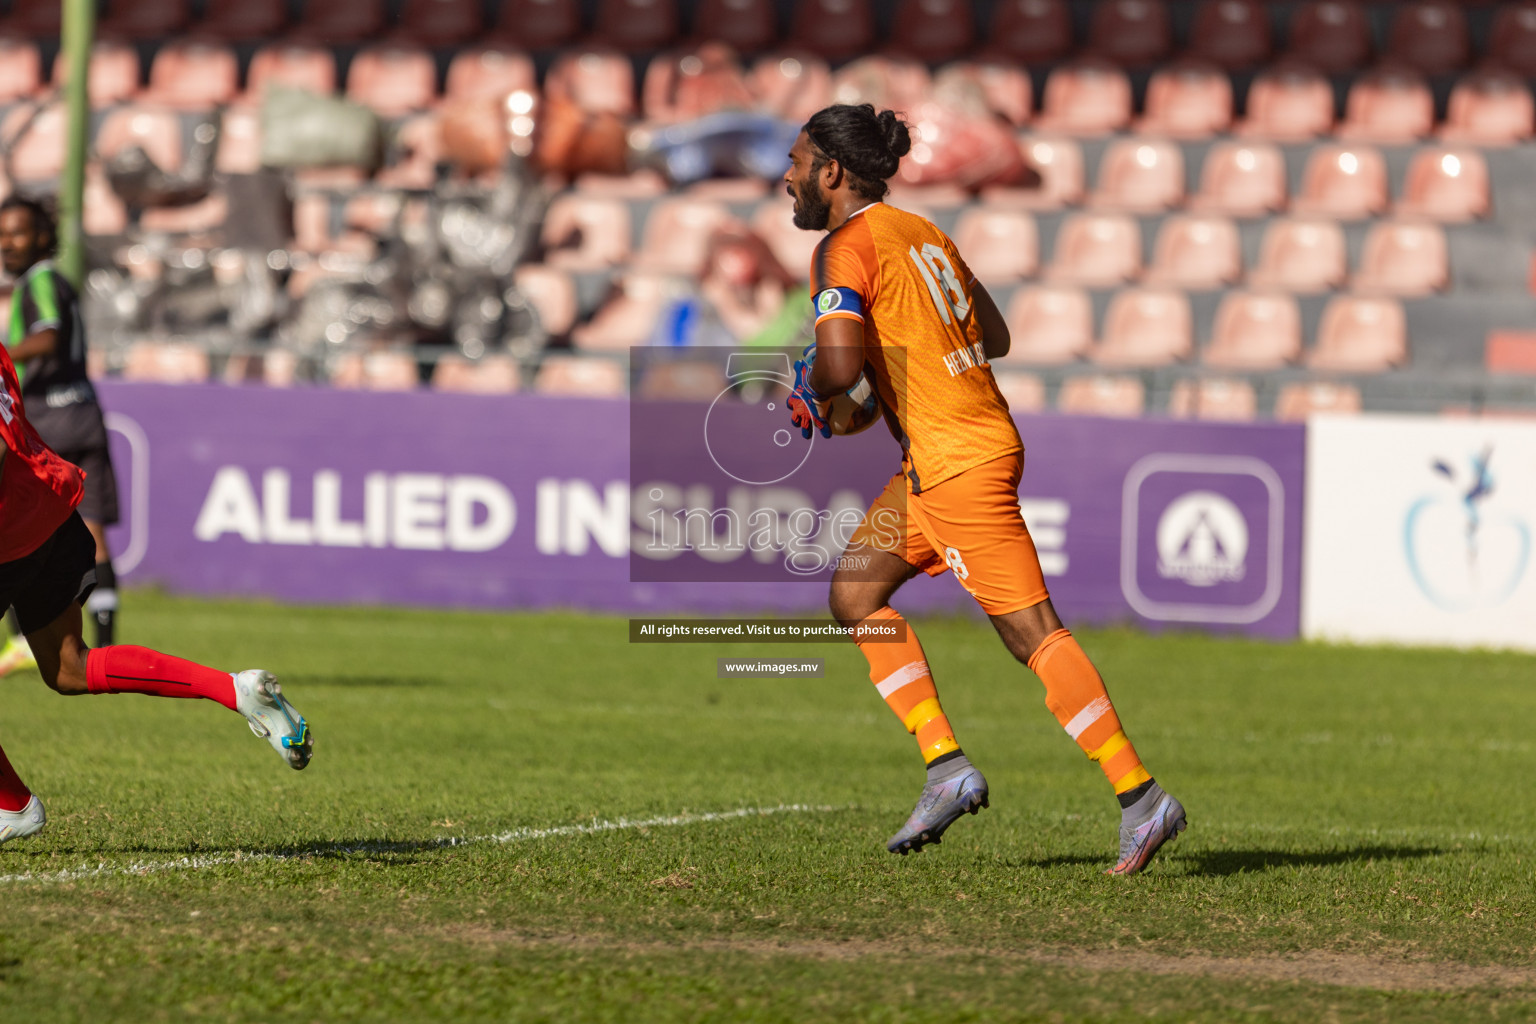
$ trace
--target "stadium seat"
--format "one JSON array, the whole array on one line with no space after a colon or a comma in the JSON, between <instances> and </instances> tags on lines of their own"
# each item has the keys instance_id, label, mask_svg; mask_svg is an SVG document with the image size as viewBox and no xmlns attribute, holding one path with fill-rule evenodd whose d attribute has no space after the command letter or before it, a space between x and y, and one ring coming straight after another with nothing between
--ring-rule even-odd
<instances>
[{"instance_id":1,"label":"stadium seat","mask_svg":"<svg viewBox=\"0 0 1536 1024\"><path fill-rule=\"evenodd\" d=\"M261 139L259 111L254 105L243 104L225 109L221 122L221 132L215 160L215 171L226 174L248 174L257 172L261 167Z\"/></svg>"},{"instance_id":2,"label":"stadium seat","mask_svg":"<svg viewBox=\"0 0 1536 1024\"><path fill-rule=\"evenodd\" d=\"M679 16L676 0L599 0L594 24L593 41L600 46L612 47L627 53L646 52L660 50L671 44L679 34Z\"/></svg>"},{"instance_id":3,"label":"stadium seat","mask_svg":"<svg viewBox=\"0 0 1536 1024\"><path fill-rule=\"evenodd\" d=\"M1331 132L1334 121L1334 99L1332 87L1326 78L1314 70L1302 66L1286 65L1261 73L1251 85L1247 100L1247 115L1237 130L1245 137L1279 141L1305 141Z\"/></svg>"},{"instance_id":4,"label":"stadium seat","mask_svg":"<svg viewBox=\"0 0 1536 1024\"><path fill-rule=\"evenodd\" d=\"M40 51L36 45L26 40L0 38L0 103L10 103L37 93L42 87L42 64Z\"/></svg>"},{"instance_id":5,"label":"stadium seat","mask_svg":"<svg viewBox=\"0 0 1536 1024\"><path fill-rule=\"evenodd\" d=\"M107 41L96 43L92 48L89 64L88 94L91 106L97 110L134 99L140 88L141 64L137 50L126 43ZM70 63L68 53L60 52L55 59L52 72L52 85L61 91L68 85Z\"/></svg>"},{"instance_id":6,"label":"stadium seat","mask_svg":"<svg viewBox=\"0 0 1536 1024\"><path fill-rule=\"evenodd\" d=\"M1361 6L1351 0L1316 0L1305 4L1291 16L1288 55L1327 73L1343 73L1364 67L1371 62L1373 46L1368 16Z\"/></svg>"},{"instance_id":7,"label":"stadium seat","mask_svg":"<svg viewBox=\"0 0 1536 1024\"><path fill-rule=\"evenodd\" d=\"M416 390L420 385L420 371L415 357L408 352L385 350L364 352L346 352L338 356L331 372L330 385L338 389L394 392Z\"/></svg>"},{"instance_id":8,"label":"stadium seat","mask_svg":"<svg viewBox=\"0 0 1536 1024\"><path fill-rule=\"evenodd\" d=\"M1314 413L1327 413L1350 414L1360 412L1362 405L1361 395L1358 388L1352 385L1334 382L1315 381L1285 385L1277 396L1274 416L1278 420L1291 422L1304 420Z\"/></svg>"},{"instance_id":9,"label":"stadium seat","mask_svg":"<svg viewBox=\"0 0 1536 1024\"><path fill-rule=\"evenodd\" d=\"M914 109L931 100L932 78L925 64L909 58L882 55L860 57L844 65L833 74L833 99L839 103L873 103L877 108Z\"/></svg>"},{"instance_id":10,"label":"stadium seat","mask_svg":"<svg viewBox=\"0 0 1536 1024\"><path fill-rule=\"evenodd\" d=\"M61 34L63 4L55 0L12 0L8 14L0 23L0 37L27 37L35 39L58 39Z\"/></svg>"},{"instance_id":11,"label":"stadium seat","mask_svg":"<svg viewBox=\"0 0 1536 1024\"><path fill-rule=\"evenodd\" d=\"M456 52L448 67L445 89L445 98L456 99L503 97L512 92L522 90L533 92L537 90L537 76L532 59L525 53L515 50L495 48L473 48Z\"/></svg>"},{"instance_id":12,"label":"stadium seat","mask_svg":"<svg viewBox=\"0 0 1536 1024\"><path fill-rule=\"evenodd\" d=\"M752 217L751 228L768 246L777 261L798 280L808 280L812 255L821 238L817 233L804 231L793 225L793 201L785 197L772 199L759 205Z\"/></svg>"},{"instance_id":13,"label":"stadium seat","mask_svg":"<svg viewBox=\"0 0 1536 1024\"><path fill-rule=\"evenodd\" d=\"M1484 369L1493 374L1536 374L1536 333L1518 330L1495 330L1489 332L1485 339Z\"/></svg>"},{"instance_id":14,"label":"stadium seat","mask_svg":"<svg viewBox=\"0 0 1536 1024\"><path fill-rule=\"evenodd\" d=\"M667 305L682 291L678 282L669 275L640 271L629 271L619 279L615 292L588 322L577 325L572 331L572 346L582 350L617 351L648 343L660 324Z\"/></svg>"},{"instance_id":15,"label":"stadium seat","mask_svg":"<svg viewBox=\"0 0 1536 1024\"><path fill-rule=\"evenodd\" d=\"M975 40L974 4L966 0L900 0L895 12L888 43L895 52L931 63L949 60L966 53L972 48Z\"/></svg>"},{"instance_id":16,"label":"stadium seat","mask_svg":"<svg viewBox=\"0 0 1536 1024\"><path fill-rule=\"evenodd\" d=\"M99 162L91 160L86 169L82 207L82 229L87 236L120 236L126 232L128 225L128 215L125 205L112 189Z\"/></svg>"},{"instance_id":17,"label":"stadium seat","mask_svg":"<svg viewBox=\"0 0 1536 1024\"><path fill-rule=\"evenodd\" d=\"M1470 149L1423 149L1416 154L1409 165L1402 197L1395 207L1399 214L1449 222L1464 221L1489 215L1491 191L1487 163L1481 153Z\"/></svg>"},{"instance_id":18,"label":"stadium seat","mask_svg":"<svg viewBox=\"0 0 1536 1024\"><path fill-rule=\"evenodd\" d=\"M287 0L206 0L202 17L195 27L197 38L223 42L251 41L279 36L288 25L289 16Z\"/></svg>"},{"instance_id":19,"label":"stadium seat","mask_svg":"<svg viewBox=\"0 0 1536 1024\"><path fill-rule=\"evenodd\" d=\"M944 95L952 84L968 83L978 89L985 98L988 108L1014 126L1024 125L1031 119L1033 112L1033 92L1032 83L1027 70L1017 65L994 61L960 61L943 68L934 78L933 88L936 95Z\"/></svg>"},{"instance_id":20,"label":"stadium seat","mask_svg":"<svg viewBox=\"0 0 1536 1024\"><path fill-rule=\"evenodd\" d=\"M520 374L516 362L506 355L489 355L473 361L455 353L441 357L435 366L431 379L431 385L434 390L462 393L505 394L517 392L520 385Z\"/></svg>"},{"instance_id":21,"label":"stadium seat","mask_svg":"<svg viewBox=\"0 0 1536 1024\"><path fill-rule=\"evenodd\" d=\"M130 344L125 351L121 376L124 380L161 383L201 383L209 378L209 359L206 351L194 344L156 341L142 341Z\"/></svg>"},{"instance_id":22,"label":"stadium seat","mask_svg":"<svg viewBox=\"0 0 1536 1024\"><path fill-rule=\"evenodd\" d=\"M836 60L853 57L871 51L875 37L874 11L870 0L795 0L789 39L790 45L806 49L825 58Z\"/></svg>"},{"instance_id":23,"label":"stadium seat","mask_svg":"<svg viewBox=\"0 0 1536 1024\"><path fill-rule=\"evenodd\" d=\"M1052 261L1046 276L1050 281L1092 287L1112 287L1135 278L1141 270L1141 243L1137 221L1125 215L1080 213L1069 216L1059 228Z\"/></svg>"},{"instance_id":24,"label":"stadium seat","mask_svg":"<svg viewBox=\"0 0 1536 1024\"><path fill-rule=\"evenodd\" d=\"M260 49L255 54L248 69L246 93L253 102L259 102L266 85L277 84L303 89L322 95L329 95L335 92L338 78L336 60L331 51L319 47L290 43L282 43Z\"/></svg>"},{"instance_id":25,"label":"stadium seat","mask_svg":"<svg viewBox=\"0 0 1536 1024\"><path fill-rule=\"evenodd\" d=\"M1131 121L1132 101L1130 79L1119 68L1099 60L1089 60L1058 66L1048 77L1044 92L1043 109L1036 126L1042 131L1085 136L1103 135L1124 129Z\"/></svg>"},{"instance_id":26,"label":"stadium seat","mask_svg":"<svg viewBox=\"0 0 1536 1024\"><path fill-rule=\"evenodd\" d=\"M13 178L12 185L25 186L45 185L54 189L63 170L68 119L64 103L57 101L44 105L34 116L32 106L17 105L6 113L0 125L0 135L15 140L10 151L9 171Z\"/></svg>"},{"instance_id":27,"label":"stadium seat","mask_svg":"<svg viewBox=\"0 0 1536 1024\"><path fill-rule=\"evenodd\" d=\"M1038 237L1034 218L1027 211L976 205L965 210L956 225L954 235L955 244L963 254L972 272L985 284L1008 283L1034 274L1038 266Z\"/></svg>"},{"instance_id":28,"label":"stadium seat","mask_svg":"<svg viewBox=\"0 0 1536 1024\"><path fill-rule=\"evenodd\" d=\"M571 274L561 269L539 264L522 264L515 271L514 280L517 287L537 313L544 330L553 338L560 338L569 334L575 324L579 311L576 283Z\"/></svg>"},{"instance_id":29,"label":"stadium seat","mask_svg":"<svg viewBox=\"0 0 1536 1024\"><path fill-rule=\"evenodd\" d=\"M156 53L150 72L149 86L143 97L145 101L184 111L202 111L229 104L239 92L237 58L233 49L225 46L192 42L168 44Z\"/></svg>"},{"instance_id":30,"label":"stadium seat","mask_svg":"<svg viewBox=\"0 0 1536 1024\"><path fill-rule=\"evenodd\" d=\"M388 45L363 49L352 59L347 76L346 98L368 107L383 118L397 118L432 105L436 98L436 68L431 54L426 50L414 47Z\"/></svg>"},{"instance_id":31,"label":"stadium seat","mask_svg":"<svg viewBox=\"0 0 1536 1024\"><path fill-rule=\"evenodd\" d=\"M1533 123L1536 119L1536 102L1522 77L1506 70L1491 68L1469 74L1458 81L1451 93L1446 121L1440 132L1440 138L1448 143L1487 146L1510 145L1529 140L1533 133Z\"/></svg>"},{"instance_id":32,"label":"stadium seat","mask_svg":"<svg viewBox=\"0 0 1536 1024\"><path fill-rule=\"evenodd\" d=\"M1081 148L1075 140L1033 136L1020 139L1020 147L1026 164L1040 175L1041 181L1038 188L991 187L983 190L982 196L989 205L1003 205L1042 210L1053 210L1078 204L1083 198L1085 186L1084 160Z\"/></svg>"},{"instance_id":33,"label":"stadium seat","mask_svg":"<svg viewBox=\"0 0 1536 1024\"><path fill-rule=\"evenodd\" d=\"M758 110L801 123L832 101L831 71L825 59L804 53L779 53L763 56L753 66L748 77L748 84L757 100Z\"/></svg>"},{"instance_id":34,"label":"stadium seat","mask_svg":"<svg viewBox=\"0 0 1536 1024\"><path fill-rule=\"evenodd\" d=\"M1161 288L1136 288L1116 292L1106 313L1102 340L1090 355L1094 362L1104 366L1148 368L1164 366L1189 357L1193 345L1192 314L1188 298L1183 292Z\"/></svg>"},{"instance_id":35,"label":"stadium seat","mask_svg":"<svg viewBox=\"0 0 1536 1024\"><path fill-rule=\"evenodd\" d=\"M1443 75L1457 71L1467 64L1470 52L1468 25L1460 4L1444 0L1413 0L1396 7L1384 55L1386 59L1402 63L1431 75Z\"/></svg>"},{"instance_id":36,"label":"stadium seat","mask_svg":"<svg viewBox=\"0 0 1536 1024\"><path fill-rule=\"evenodd\" d=\"M291 35L293 39L329 46L357 43L379 34L385 26L386 14L383 0L324 0L324 2L305 4L302 15Z\"/></svg>"},{"instance_id":37,"label":"stadium seat","mask_svg":"<svg viewBox=\"0 0 1536 1024\"><path fill-rule=\"evenodd\" d=\"M1098 185L1089 202L1096 207L1139 213L1156 213L1178 205L1184 198L1185 173L1182 149L1175 144L1164 140L1126 138L1113 141L1104 153L1099 170Z\"/></svg>"},{"instance_id":38,"label":"stadium seat","mask_svg":"<svg viewBox=\"0 0 1536 1024\"><path fill-rule=\"evenodd\" d=\"M641 247L634 261L637 267L693 276L702 271L710 236L732 218L723 204L681 197L663 199L653 206L644 224Z\"/></svg>"},{"instance_id":39,"label":"stadium seat","mask_svg":"<svg viewBox=\"0 0 1536 1024\"><path fill-rule=\"evenodd\" d=\"M1037 375L1014 371L994 372L994 378L1012 414L1044 412L1047 405L1044 382Z\"/></svg>"},{"instance_id":40,"label":"stadium seat","mask_svg":"<svg viewBox=\"0 0 1536 1024\"><path fill-rule=\"evenodd\" d=\"M1434 128L1434 99L1428 84L1418 72L1404 67L1385 67L1354 80L1348 95L1345 120L1338 126L1337 134L1341 139L1389 144L1403 144L1428 136Z\"/></svg>"},{"instance_id":41,"label":"stadium seat","mask_svg":"<svg viewBox=\"0 0 1536 1024\"><path fill-rule=\"evenodd\" d=\"M1233 291L1224 295L1214 318L1211 341L1202 354L1202 362L1213 367L1259 371L1278 369L1299 359L1302 348L1301 314L1296 300L1289 295L1276 292Z\"/></svg>"},{"instance_id":42,"label":"stadium seat","mask_svg":"<svg viewBox=\"0 0 1536 1024\"><path fill-rule=\"evenodd\" d=\"M1258 217L1284 209L1287 203L1287 181L1284 157L1277 147L1262 143L1221 142L1208 151L1202 168L1200 191L1188 201L1191 209L1237 217Z\"/></svg>"},{"instance_id":43,"label":"stadium seat","mask_svg":"<svg viewBox=\"0 0 1536 1024\"><path fill-rule=\"evenodd\" d=\"M1143 134L1198 139L1224 133L1230 128L1233 112L1233 97L1230 77L1217 67L1203 64L1185 63L1154 72L1148 87L1144 115L1137 125L1137 131Z\"/></svg>"},{"instance_id":44,"label":"stadium seat","mask_svg":"<svg viewBox=\"0 0 1536 1024\"><path fill-rule=\"evenodd\" d=\"M1067 0L1003 0L993 7L993 15L984 52L988 56L1019 62L1026 65L1053 63L1065 57L1074 47L1071 12Z\"/></svg>"},{"instance_id":45,"label":"stadium seat","mask_svg":"<svg viewBox=\"0 0 1536 1024\"><path fill-rule=\"evenodd\" d=\"M1171 286L1187 290L1206 290L1220 288L1239 280L1242 275L1242 259L1239 233L1236 224L1222 217L1201 215L1172 217L1164 221L1157 235L1152 263L1146 274L1148 284Z\"/></svg>"},{"instance_id":46,"label":"stadium seat","mask_svg":"<svg viewBox=\"0 0 1536 1024\"><path fill-rule=\"evenodd\" d=\"M614 52L586 51L565 54L558 58L545 77L545 97L566 100L588 114L609 114L628 119L636 114L636 100L634 74L629 58Z\"/></svg>"},{"instance_id":47,"label":"stadium seat","mask_svg":"<svg viewBox=\"0 0 1536 1024\"><path fill-rule=\"evenodd\" d=\"M717 42L705 42L690 50L658 54L649 61L643 77L641 97L645 120L667 124L686 122L724 110L751 109L755 104L744 70L731 47Z\"/></svg>"},{"instance_id":48,"label":"stadium seat","mask_svg":"<svg viewBox=\"0 0 1536 1024\"><path fill-rule=\"evenodd\" d=\"M778 16L777 9L772 0L701 0L694 12L693 25L693 37L697 42L714 41L725 43L741 53L751 54L771 49L779 39Z\"/></svg>"},{"instance_id":49,"label":"stadium seat","mask_svg":"<svg viewBox=\"0 0 1536 1024\"><path fill-rule=\"evenodd\" d=\"M143 210L138 226L148 233L167 235L207 235L221 228L228 221L229 209L228 195L216 187L208 196L198 202L182 206L151 207Z\"/></svg>"},{"instance_id":50,"label":"stadium seat","mask_svg":"<svg viewBox=\"0 0 1536 1024\"><path fill-rule=\"evenodd\" d=\"M1302 215L1325 216L1342 219L1357 219L1380 214L1386 210L1389 202L1386 163L1380 152L1368 146L1324 146L1313 150L1305 168L1301 190L1292 203L1293 212Z\"/></svg>"},{"instance_id":51,"label":"stadium seat","mask_svg":"<svg viewBox=\"0 0 1536 1024\"><path fill-rule=\"evenodd\" d=\"M97 24L96 30L100 38L135 40L165 39L182 33L189 19L189 6L187 0L117 0L111 4L107 13Z\"/></svg>"},{"instance_id":52,"label":"stadium seat","mask_svg":"<svg viewBox=\"0 0 1536 1024\"><path fill-rule=\"evenodd\" d=\"M1346 278L1346 246L1343 230L1334 220L1282 219L1271 222L1263 236L1258 264L1249 274L1249 285L1260 288L1269 288L1298 293L1325 292L1341 286Z\"/></svg>"},{"instance_id":53,"label":"stadium seat","mask_svg":"<svg viewBox=\"0 0 1536 1024\"><path fill-rule=\"evenodd\" d=\"M1488 43L1488 62L1528 78L1536 75L1536 0L1523 0L1517 3L1502 3L1496 11Z\"/></svg>"},{"instance_id":54,"label":"stadium seat","mask_svg":"<svg viewBox=\"0 0 1536 1024\"><path fill-rule=\"evenodd\" d=\"M545 261L552 266L573 270L599 270L625 263L630 255L632 232L630 208L624 201L585 196L578 192L568 192L558 197L550 204L543 222L541 238L545 251Z\"/></svg>"},{"instance_id":55,"label":"stadium seat","mask_svg":"<svg viewBox=\"0 0 1536 1024\"><path fill-rule=\"evenodd\" d=\"M1311 369L1360 373L1380 372L1405 364L1408 356L1406 318L1402 306L1394 299L1351 296L1338 296L1329 301L1323 312L1316 346L1307 356L1306 363Z\"/></svg>"},{"instance_id":56,"label":"stadium seat","mask_svg":"<svg viewBox=\"0 0 1536 1024\"><path fill-rule=\"evenodd\" d=\"M1445 233L1437 224L1414 221L1387 221L1374 224L1366 238L1359 269L1352 282L1354 291L1402 296L1421 296L1446 288L1450 278L1448 251Z\"/></svg>"},{"instance_id":57,"label":"stadium seat","mask_svg":"<svg viewBox=\"0 0 1536 1024\"><path fill-rule=\"evenodd\" d=\"M132 145L142 148L160 169L172 173L180 169L183 157L183 140L180 120L176 113L165 108L145 105L130 105L116 108L106 115L97 134L95 142L96 153L105 161Z\"/></svg>"},{"instance_id":58,"label":"stadium seat","mask_svg":"<svg viewBox=\"0 0 1536 1024\"><path fill-rule=\"evenodd\" d=\"M400 43L431 48L457 46L476 41L484 31L484 8L480 0L405 0L399 16L399 27L395 35Z\"/></svg>"},{"instance_id":59,"label":"stadium seat","mask_svg":"<svg viewBox=\"0 0 1536 1024\"><path fill-rule=\"evenodd\" d=\"M1063 382L1058 396L1057 407L1060 412L1070 414L1130 418L1140 417L1145 409L1145 389L1142 382L1133 377L1093 375L1072 377Z\"/></svg>"},{"instance_id":60,"label":"stadium seat","mask_svg":"<svg viewBox=\"0 0 1536 1024\"><path fill-rule=\"evenodd\" d=\"M542 362L535 379L535 390L543 394L583 397L619 397L627 393L624 369L611 359L563 355L546 355Z\"/></svg>"},{"instance_id":61,"label":"stadium seat","mask_svg":"<svg viewBox=\"0 0 1536 1024\"><path fill-rule=\"evenodd\" d=\"M1256 395L1252 385L1242 380L1202 378L1178 380L1170 391L1168 414L1172 418L1224 422L1247 422L1256 419L1257 407Z\"/></svg>"},{"instance_id":62,"label":"stadium seat","mask_svg":"<svg viewBox=\"0 0 1536 1024\"><path fill-rule=\"evenodd\" d=\"M1074 288L1044 285L1019 288L1008 301L1005 314L1011 337L1011 347L1007 356L997 362L1001 365L1054 365L1072 362L1084 357L1092 347L1094 338L1092 302L1087 292Z\"/></svg>"},{"instance_id":63,"label":"stadium seat","mask_svg":"<svg viewBox=\"0 0 1536 1024\"><path fill-rule=\"evenodd\" d=\"M1205 0L1197 10L1190 32L1188 56L1213 63L1222 68L1234 71L1246 70L1264 64L1272 54L1270 15L1265 5L1255 0Z\"/></svg>"},{"instance_id":64,"label":"stadium seat","mask_svg":"<svg viewBox=\"0 0 1536 1024\"><path fill-rule=\"evenodd\" d=\"M1168 9L1162 0L1102 0L1094 5L1085 51L1123 66L1142 67L1157 63L1167 57L1172 48L1172 31Z\"/></svg>"},{"instance_id":65,"label":"stadium seat","mask_svg":"<svg viewBox=\"0 0 1536 1024\"><path fill-rule=\"evenodd\" d=\"M582 32L580 0L502 0L491 36L496 42L520 49L535 50L552 50L571 44Z\"/></svg>"},{"instance_id":66,"label":"stadium seat","mask_svg":"<svg viewBox=\"0 0 1536 1024\"><path fill-rule=\"evenodd\" d=\"M656 362L645 369L638 384L638 396L641 400L710 402L730 386L723 367L716 362L693 359Z\"/></svg>"}]
</instances>

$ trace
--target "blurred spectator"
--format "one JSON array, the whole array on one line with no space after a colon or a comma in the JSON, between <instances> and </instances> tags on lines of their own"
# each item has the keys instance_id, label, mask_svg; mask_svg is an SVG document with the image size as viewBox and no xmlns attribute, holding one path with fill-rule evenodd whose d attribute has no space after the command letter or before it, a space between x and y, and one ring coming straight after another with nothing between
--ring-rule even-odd
<instances>
[{"instance_id":1,"label":"blurred spectator","mask_svg":"<svg viewBox=\"0 0 1536 1024\"><path fill-rule=\"evenodd\" d=\"M786 347L797 344L807 329L811 310L809 291L777 260L763 239L748 229L738 226L719 231L711 240L699 291L726 329L741 345Z\"/></svg>"}]
</instances>

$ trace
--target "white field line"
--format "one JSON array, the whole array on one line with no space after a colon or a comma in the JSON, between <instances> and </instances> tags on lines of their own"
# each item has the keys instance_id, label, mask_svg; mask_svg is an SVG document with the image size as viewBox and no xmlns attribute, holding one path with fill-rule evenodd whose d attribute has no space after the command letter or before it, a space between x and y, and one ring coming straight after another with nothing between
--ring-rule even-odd
<instances>
[{"instance_id":1,"label":"white field line","mask_svg":"<svg viewBox=\"0 0 1536 1024\"><path fill-rule=\"evenodd\" d=\"M56 871L39 871L0 875L0 884L43 883L65 883L102 877L150 875L158 873L199 870L237 864L292 861L364 853L409 853L484 844L507 844L620 831L676 827L774 815L830 813L850 808L821 805L782 804L774 806L750 807L721 812L689 813L643 819L594 820L590 823L537 828L525 827L491 835L471 836L446 836L424 841L385 841L346 845L321 845L288 851L268 852L240 852L118 864L104 862Z\"/></svg>"}]
</instances>

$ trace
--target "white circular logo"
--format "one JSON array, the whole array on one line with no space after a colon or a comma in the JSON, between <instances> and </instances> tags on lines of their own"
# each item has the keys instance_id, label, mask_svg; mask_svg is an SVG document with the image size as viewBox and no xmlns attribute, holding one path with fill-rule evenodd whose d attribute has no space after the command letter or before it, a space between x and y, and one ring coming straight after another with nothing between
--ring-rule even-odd
<instances>
[{"instance_id":1,"label":"white circular logo","mask_svg":"<svg viewBox=\"0 0 1536 1024\"><path fill-rule=\"evenodd\" d=\"M1156 539L1159 575L1179 579L1193 586L1206 587L1225 582L1236 582L1244 579L1249 541L1249 529L1246 520L1234 503L1224 496L1211 491L1194 491L1180 497L1168 505L1158 522Z\"/></svg>"},{"instance_id":2,"label":"white circular logo","mask_svg":"<svg viewBox=\"0 0 1536 1024\"><path fill-rule=\"evenodd\" d=\"M821 293L818 302L818 311L823 314L833 311L840 307L842 303L842 295L834 289L829 289Z\"/></svg>"}]
</instances>

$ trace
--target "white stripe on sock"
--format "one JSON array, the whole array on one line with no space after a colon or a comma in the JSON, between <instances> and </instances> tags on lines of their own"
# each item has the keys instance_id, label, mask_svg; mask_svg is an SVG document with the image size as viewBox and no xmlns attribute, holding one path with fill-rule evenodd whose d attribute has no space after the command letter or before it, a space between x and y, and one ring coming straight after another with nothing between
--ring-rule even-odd
<instances>
[{"instance_id":1,"label":"white stripe on sock","mask_svg":"<svg viewBox=\"0 0 1536 1024\"><path fill-rule=\"evenodd\" d=\"M931 675L930 670L925 660L919 660L908 664L890 674L883 680L876 684L878 692L882 699L886 699L901 688L918 679Z\"/></svg>"},{"instance_id":2,"label":"white stripe on sock","mask_svg":"<svg viewBox=\"0 0 1536 1024\"><path fill-rule=\"evenodd\" d=\"M1095 722L1106 713L1112 710L1112 705L1107 695L1095 699L1070 720L1065 726L1065 730L1074 741Z\"/></svg>"}]
</instances>

